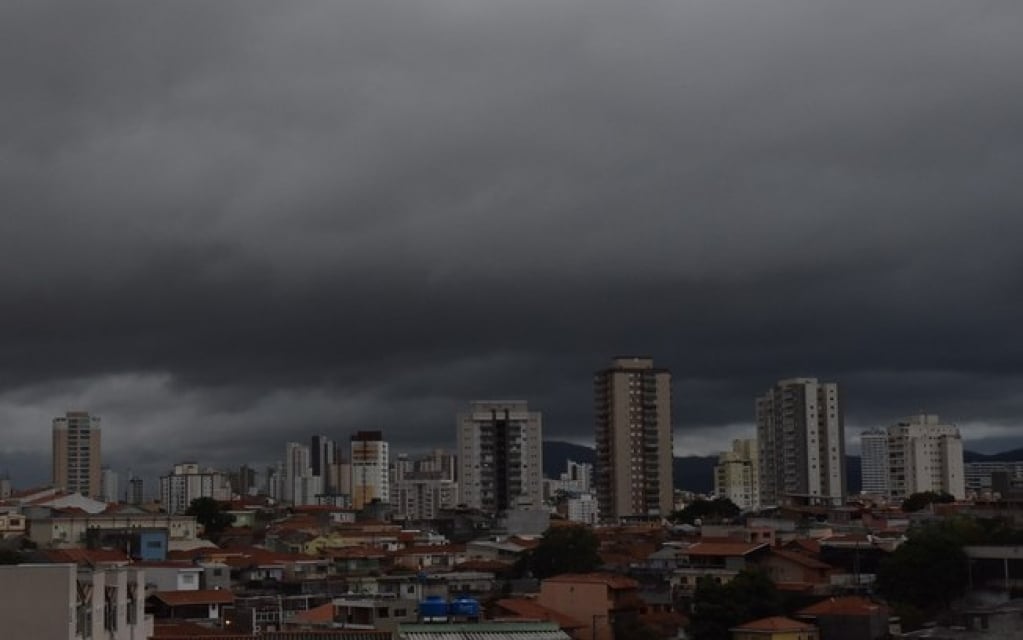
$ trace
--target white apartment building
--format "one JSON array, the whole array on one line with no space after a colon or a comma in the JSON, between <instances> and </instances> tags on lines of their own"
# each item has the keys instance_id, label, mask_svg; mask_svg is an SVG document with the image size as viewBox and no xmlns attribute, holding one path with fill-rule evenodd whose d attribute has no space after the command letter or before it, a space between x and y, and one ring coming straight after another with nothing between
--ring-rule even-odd
<instances>
[{"instance_id":1,"label":"white apartment building","mask_svg":"<svg viewBox=\"0 0 1023 640\"><path fill-rule=\"evenodd\" d=\"M591 493L582 493L575 497L569 498L566 503L567 509L567 517L569 521L584 523L590 525L596 525L599 521L599 503L595 494Z\"/></svg>"},{"instance_id":2,"label":"white apartment building","mask_svg":"<svg viewBox=\"0 0 1023 640\"><path fill-rule=\"evenodd\" d=\"M352 435L350 440L351 496L352 508L359 509L375 500L386 503L390 501L389 474L389 444L383 440L381 431L359 431Z\"/></svg>"},{"instance_id":3,"label":"white apartment building","mask_svg":"<svg viewBox=\"0 0 1023 640\"><path fill-rule=\"evenodd\" d=\"M108 467L104 466L101 470L101 494L100 499L105 502L110 503L116 503L121 501L119 494L119 477L117 472Z\"/></svg>"},{"instance_id":4,"label":"white apartment building","mask_svg":"<svg viewBox=\"0 0 1023 640\"><path fill-rule=\"evenodd\" d=\"M459 486L462 505L492 513L497 513L521 507L539 508L542 504L542 418L540 412L530 411L526 401L473 401L469 411L458 415L457 424Z\"/></svg>"},{"instance_id":5,"label":"white apartment building","mask_svg":"<svg viewBox=\"0 0 1023 640\"><path fill-rule=\"evenodd\" d=\"M963 445L958 428L953 425L941 424L937 415L929 414L918 414L904 419L887 428L890 496L894 499L903 499L915 493L930 491L948 493L958 500L965 499L965 478L963 458Z\"/></svg>"},{"instance_id":6,"label":"white apartment building","mask_svg":"<svg viewBox=\"0 0 1023 640\"><path fill-rule=\"evenodd\" d=\"M315 505L318 501L317 496L323 493L322 481L324 477L314 475L313 471L311 450L309 446L295 442L288 442L285 448L285 456L283 472L280 482L282 500L295 505Z\"/></svg>"},{"instance_id":7,"label":"white apartment building","mask_svg":"<svg viewBox=\"0 0 1023 640\"><path fill-rule=\"evenodd\" d=\"M398 516L411 520L425 520L437 518L440 509L451 509L458 505L458 484L452 480L442 477L441 472L420 472L412 471L407 474L398 487L395 498L392 502Z\"/></svg>"},{"instance_id":8,"label":"white apartment building","mask_svg":"<svg viewBox=\"0 0 1023 640\"><path fill-rule=\"evenodd\" d=\"M184 513L195 499L206 497L221 501L228 501L233 497L228 474L211 469L201 469L197 462L183 462L174 465L173 470L160 478L160 490L161 502L168 513L175 514Z\"/></svg>"},{"instance_id":9,"label":"white apartment building","mask_svg":"<svg viewBox=\"0 0 1023 640\"><path fill-rule=\"evenodd\" d=\"M751 510L759 507L759 497L757 447L755 439L737 439L732 441L732 449L721 453L715 469L715 496L728 499L742 510Z\"/></svg>"},{"instance_id":10,"label":"white apartment building","mask_svg":"<svg viewBox=\"0 0 1023 640\"><path fill-rule=\"evenodd\" d=\"M861 493L866 494L886 497L890 496L890 487L889 480L890 472L889 461L888 432L883 429L872 429L861 433Z\"/></svg>"},{"instance_id":11,"label":"white apartment building","mask_svg":"<svg viewBox=\"0 0 1023 640\"><path fill-rule=\"evenodd\" d=\"M756 413L760 504L764 506L776 506L791 498L841 505L845 494L845 462L844 417L837 383L820 383L816 378L794 378L779 381L774 387L756 400Z\"/></svg>"},{"instance_id":12,"label":"white apartment building","mask_svg":"<svg viewBox=\"0 0 1023 640\"><path fill-rule=\"evenodd\" d=\"M153 618L144 614L145 588L144 571L130 567L113 565L84 569L71 564L22 564L0 566L0 633L3 637L48 640L85 640L91 638L109 640L145 640L153 635Z\"/></svg>"}]
</instances>

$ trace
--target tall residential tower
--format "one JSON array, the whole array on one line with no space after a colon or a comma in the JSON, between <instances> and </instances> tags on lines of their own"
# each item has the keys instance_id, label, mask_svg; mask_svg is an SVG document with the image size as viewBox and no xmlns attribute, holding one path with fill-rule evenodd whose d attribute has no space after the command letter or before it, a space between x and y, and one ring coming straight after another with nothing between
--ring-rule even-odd
<instances>
[{"instance_id":1,"label":"tall residential tower","mask_svg":"<svg viewBox=\"0 0 1023 640\"><path fill-rule=\"evenodd\" d=\"M841 505L845 495L845 463L844 420L838 386L834 383L821 383L815 378L794 378L780 381L756 401L759 487L761 506L776 506L789 499Z\"/></svg>"},{"instance_id":2,"label":"tall residential tower","mask_svg":"<svg viewBox=\"0 0 1023 640\"><path fill-rule=\"evenodd\" d=\"M100 418L86 412L74 411L52 420L52 478L54 487L71 492L76 492L95 499L100 499L102 494L101 471L101 437Z\"/></svg>"},{"instance_id":3,"label":"tall residential tower","mask_svg":"<svg viewBox=\"0 0 1023 640\"><path fill-rule=\"evenodd\" d=\"M469 412L459 414L457 430L459 475L458 479L461 502L467 506L491 513L497 513L524 506L538 508L542 507L542 420L540 412L530 411L525 401L477 401L471 403Z\"/></svg>"},{"instance_id":4,"label":"tall residential tower","mask_svg":"<svg viewBox=\"0 0 1023 640\"><path fill-rule=\"evenodd\" d=\"M654 368L652 359L645 357L621 357L614 359L611 367L597 373L594 378L596 446L595 483L598 498L600 518L606 521L616 521L620 518L630 516L669 515L673 506L673 449L671 375L667 369Z\"/></svg>"}]
</instances>

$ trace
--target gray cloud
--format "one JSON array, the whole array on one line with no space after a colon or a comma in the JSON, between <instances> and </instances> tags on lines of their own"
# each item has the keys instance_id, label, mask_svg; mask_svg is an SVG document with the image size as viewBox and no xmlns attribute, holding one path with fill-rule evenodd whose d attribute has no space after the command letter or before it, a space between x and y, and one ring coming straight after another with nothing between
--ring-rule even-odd
<instances>
[{"instance_id":1,"label":"gray cloud","mask_svg":"<svg viewBox=\"0 0 1023 640\"><path fill-rule=\"evenodd\" d=\"M648 3L478 3L447 1L415 6L393 3L178 3L158 8L121 4L33 3L4 8L0 17L0 189L5 213L0 218L0 410L8 457L46 450L48 417L77 406L103 414L111 455L159 467L171 456L207 458L211 464L274 460L285 440L372 426L386 430L400 450L450 442L454 412L472 397L521 396L545 411L548 435L584 440L590 432L590 375L617 352L648 352L675 372L679 446L709 450L750 423L753 397L781 376L814 374L845 383L850 424L868 426L926 407L973 428L974 439L1009 442L1020 415L1022 253L1023 85L1017 81L1023 22L1017 3Z\"/></svg>"}]
</instances>

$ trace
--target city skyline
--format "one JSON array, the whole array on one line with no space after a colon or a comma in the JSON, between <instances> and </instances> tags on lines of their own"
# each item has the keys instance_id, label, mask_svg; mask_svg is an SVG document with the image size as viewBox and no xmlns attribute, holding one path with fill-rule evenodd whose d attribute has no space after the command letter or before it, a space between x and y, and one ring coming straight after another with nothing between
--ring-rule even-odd
<instances>
[{"instance_id":1,"label":"city skyline","mask_svg":"<svg viewBox=\"0 0 1023 640\"><path fill-rule=\"evenodd\" d=\"M674 374L676 453L713 454L751 432L754 397L775 380L802 375L840 382L846 395L846 436L919 411L941 415L958 426L968 448L994 452L1023 445L1023 357L1019 325L1023 187L1023 95L1016 62L1023 53L1015 5L942 2L865 10L863 5L722 2L649 5L445 2L397 9L380 3L292 8L219 3L190 8L82 7L34 3L4 9L0 61L11 99L2 104L0 182L6 213L0 217L0 300L0 468L25 483L49 463L48 425L53 416L79 407L104 417L104 462L155 477L176 459L200 458L212 466L275 460L281 443L319 433L338 439L360 429L383 429L396 450L420 451L451 442L450 416L474 398L516 397L543 412L546 438L592 442L591 372L617 353L647 353Z\"/></svg>"}]
</instances>

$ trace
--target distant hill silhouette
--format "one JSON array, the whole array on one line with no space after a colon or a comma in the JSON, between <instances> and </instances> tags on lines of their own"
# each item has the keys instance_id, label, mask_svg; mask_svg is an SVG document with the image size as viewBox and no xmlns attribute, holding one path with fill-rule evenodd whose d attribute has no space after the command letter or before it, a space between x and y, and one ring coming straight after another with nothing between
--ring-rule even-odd
<instances>
[{"instance_id":1,"label":"distant hill silhouette","mask_svg":"<svg viewBox=\"0 0 1023 640\"><path fill-rule=\"evenodd\" d=\"M970 451L964 451L964 462L1006 462L1023 461L1023 448L992 454L986 454Z\"/></svg>"},{"instance_id":2,"label":"distant hill silhouette","mask_svg":"<svg viewBox=\"0 0 1023 640\"><path fill-rule=\"evenodd\" d=\"M713 490L713 468L717 461L717 456L688 456L674 458L674 487L707 494ZM566 469L567 460L572 460L576 462L593 464L595 460L595 453L592 447L559 441L543 441L543 469L545 477L556 478Z\"/></svg>"}]
</instances>

